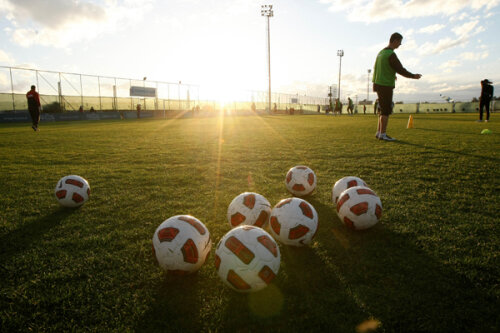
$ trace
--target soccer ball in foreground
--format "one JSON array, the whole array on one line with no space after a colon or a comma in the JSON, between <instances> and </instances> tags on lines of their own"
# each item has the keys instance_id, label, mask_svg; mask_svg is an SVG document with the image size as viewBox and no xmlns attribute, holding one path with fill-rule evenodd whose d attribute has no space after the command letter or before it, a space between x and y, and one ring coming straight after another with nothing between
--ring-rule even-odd
<instances>
[{"instance_id":1,"label":"soccer ball in foreground","mask_svg":"<svg viewBox=\"0 0 500 333\"><path fill-rule=\"evenodd\" d=\"M268 221L271 211L271 206L269 202L266 198L259 194L251 192L244 192L233 199L228 208L227 213L227 219L232 228L242 225L254 225L263 228Z\"/></svg>"},{"instance_id":2,"label":"soccer ball in foreground","mask_svg":"<svg viewBox=\"0 0 500 333\"><path fill-rule=\"evenodd\" d=\"M305 196L311 194L314 190L316 186L316 176L314 172L310 168L306 166L295 166L289 170L286 176L285 183L287 190L291 193L296 196Z\"/></svg>"},{"instance_id":3,"label":"soccer ball in foreground","mask_svg":"<svg viewBox=\"0 0 500 333\"><path fill-rule=\"evenodd\" d=\"M162 223L156 230L153 237L153 252L159 264L165 271L180 275L195 272L202 266L210 252L211 247L211 243L209 231L201 221L189 215L178 215L169 218Z\"/></svg>"},{"instance_id":4,"label":"soccer ball in foreground","mask_svg":"<svg viewBox=\"0 0 500 333\"><path fill-rule=\"evenodd\" d=\"M89 198L90 194L90 187L87 181L83 178L79 176L75 175L70 175L64 177L59 180L56 186L55 190L55 194L56 198L61 205L65 207L79 207L83 205Z\"/></svg>"},{"instance_id":5,"label":"soccer ball in foreground","mask_svg":"<svg viewBox=\"0 0 500 333\"><path fill-rule=\"evenodd\" d=\"M360 230L369 228L375 225L380 219L382 215L382 206L380 198L370 189L368 187L356 186L348 189L340 194L337 204L337 212L340 219L349 229Z\"/></svg>"},{"instance_id":6,"label":"soccer ball in foreground","mask_svg":"<svg viewBox=\"0 0 500 333\"><path fill-rule=\"evenodd\" d=\"M262 229L254 226L248 226L244 225L233 229L226 234L220 241L215 252L215 265L219 276L226 285L239 292L252 292L260 290L266 287L275 277L278 273L280 265L280 253L278 245L270 235Z\"/></svg>"},{"instance_id":7,"label":"soccer ball in foreground","mask_svg":"<svg viewBox=\"0 0 500 333\"><path fill-rule=\"evenodd\" d=\"M332 189L332 201L336 206L338 199L338 198L342 192L349 188L356 186L363 186L367 187L367 184L360 178L353 176L348 176L342 178L335 183Z\"/></svg>"},{"instance_id":8,"label":"soccer ball in foreground","mask_svg":"<svg viewBox=\"0 0 500 333\"><path fill-rule=\"evenodd\" d=\"M313 206L303 199L297 198L289 198L280 201L272 210L270 219L271 233L276 239L286 245L301 246L309 244L315 235L318 227L318 216L316 211Z\"/></svg>"}]
</instances>

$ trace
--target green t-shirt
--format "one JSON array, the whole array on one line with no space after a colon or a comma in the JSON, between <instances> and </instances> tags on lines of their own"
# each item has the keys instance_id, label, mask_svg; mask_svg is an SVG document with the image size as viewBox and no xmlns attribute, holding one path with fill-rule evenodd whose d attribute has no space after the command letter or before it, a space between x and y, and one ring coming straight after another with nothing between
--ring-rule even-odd
<instances>
[{"instance_id":1,"label":"green t-shirt","mask_svg":"<svg viewBox=\"0 0 500 333\"><path fill-rule=\"evenodd\" d=\"M386 49L381 50L377 56L374 68L373 77L372 82L379 85L391 87L395 87L395 79L396 71L390 66L389 58L395 51L389 48L384 48Z\"/></svg>"}]
</instances>

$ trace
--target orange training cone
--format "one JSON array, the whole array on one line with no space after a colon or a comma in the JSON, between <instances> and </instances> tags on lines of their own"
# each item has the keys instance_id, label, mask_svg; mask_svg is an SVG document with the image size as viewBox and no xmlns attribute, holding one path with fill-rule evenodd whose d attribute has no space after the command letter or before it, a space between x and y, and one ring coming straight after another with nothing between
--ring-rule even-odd
<instances>
[{"instance_id":1,"label":"orange training cone","mask_svg":"<svg viewBox=\"0 0 500 333\"><path fill-rule=\"evenodd\" d=\"M414 128L413 117L414 116L410 115L408 120L407 129Z\"/></svg>"}]
</instances>

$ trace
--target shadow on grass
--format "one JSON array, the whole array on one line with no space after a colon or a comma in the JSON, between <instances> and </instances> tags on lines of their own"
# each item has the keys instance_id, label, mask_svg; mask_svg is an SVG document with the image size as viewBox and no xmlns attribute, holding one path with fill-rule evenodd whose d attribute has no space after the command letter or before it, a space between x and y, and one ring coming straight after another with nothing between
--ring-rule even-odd
<instances>
[{"instance_id":1,"label":"shadow on grass","mask_svg":"<svg viewBox=\"0 0 500 333\"><path fill-rule=\"evenodd\" d=\"M411 237L393 232L383 225L390 222L384 220L370 230L354 232L343 226L335 215L332 207L329 221L324 221L317 245L313 249L322 261L322 266L333 275L337 275L344 289L357 304L361 307L387 331L418 332L497 332L500 328L500 318L497 313L500 308L500 303L493 293L494 285L476 286L464 275L458 272L455 268L438 261L421 249ZM328 207L318 204L317 211L327 211Z\"/></svg>"},{"instance_id":2,"label":"shadow on grass","mask_svg":"<svg viewBox=\"0 0 500 333\"><path fill-rule=\"evenodd\" d=\"M184 332L207 331L242 331L249 332L270 331L303 332L321 331L349 332L357 325L370 317L345 294L335 276L323 268L320 258L308 247L298 248L281 246L281 266L278 275L269 286L258 292L248 294L235 292L223 284L215 274L211 277L206 276L168 277L157 286L156 296L147 312L137 323L136 330L142 332L164 332L175 331ZM201 269L214 269L214 267L205 267Z\"/></svg>"},{"instance_id":3,"label":"shadow on grass","mask_svg":"<svg viewBox=\"0 0 500 333\"><path fill-rule=\"evenodd\" d=\"M402 140L397 140L391 143L395 144L406 145L427 149L434 150L447 153L472 157L496 162L500 161L500 158L491 157L473 154L461 152L462 151L456 151L448 149L438 148L426 145L422 145Z\"/></svg>"},{"instance_id":4,"label":"shadow on grass","mask_svg":"<svg viewBox=\"0 0 500 333\"><path fill-rule=\"evenodd\" d=\"M451 133L456 134L462 136L465 134L466 135L479 135L482 128L478 129L474 132L470 132L456 131L444 129L429 128L425 128L417 127L419 128L414 128L414 130L419 131L441 132ZM495 133L492 134L495 135Z\"/></svg>"},{"instance_id":5,"label":"shadow on grass","mask_svg":"<svg viewBox=\"0 0 500 333\"><path fill-rule=\"evenodd\" d=\"M320 217L320 229L311 247L298 248L280 245L281 259L280 272L273 282L264 290L251 294L239 294L224 286L215 273L208 276L167 277L164 281L158 282L150 308L137 323L136 330L142 332L193 331L228 331L353 332L367 332L361 329L378 327L380 331L395 332L498 332L499 322L497 314L499 303L488 286L475 286L464 276L451 267L440 262L420 248L411 237L392 232L384 225L391 222L383 221L371 229L360 232L352 232L343 226L334 213L333 205L323 205L312 197L307 200L313 204ZM210 265L201 269L215 269Z\"/></svg>"},{"instance_id":6,"label":"shadow on grass","mask_svg":"<svg viewBox=\"0 0 500 333\"><path fill-rule=\"evenodd\" d=\"M449 113L445 115L434 114L418 113L419 114L414 114L416 120L429 120L434 121L441 120L445 121L462 122L473 122L478 118L468 117L465 115L472 115L472 113L459 113L454 115L456 116L452 116ZM404 116L409 117L409 113ZM462 117L465 116L467 117Z\"/></svg>"},{"instance_id":7,"label":"shadow on grass","mask_svg":"<svg viewBox=\"0 0 500 333\"><path fill-rule=\"evenodd\" d=\"M369 315L362 310L351 300L340 286L339 280L324 268L320 259L311 248L307 247L298 248L286 246L281 246L281 267L277 278L266 288L258 292L249 294L239 294L226 288L222 300L223 304L219 314L220 319L217 324L209 327L213 330L258 332L263 331L306 332L317 331L348 332L362 322L368 319Z\"/></svg>"},{"instance_id":8,"label":"shadow on grass","mask_svg":"<svg viewBox=\"0 0 500 333\"><path fill-rule=\"evenodd\" d=\"M18 228L0 237L0 246L2 262L8 261L8 259L13 255L25 251L30 248L30 244L36 244L41 237L55 227L59 225L62 221L75 212L74 209L60 207L55 209L49 214L39 219L23 224Z\"/></svg>"},{"instance_id":9,"label":"shadow on grass","mask_svg":"<svg viewBox=\"0 0 500 333\"><path fill-rule=\"evenodd\" d=\"M140 318L136 325L135 331L140 332L197 332L201 330L200 317L199 319L200 307L203 306L203 301L200 297L200 290L202 283L198 274L194 273L186 276L181 276L165 275L164 279L158 282L154 287L155 289L153 298L149 309L142 318Z\"/></svg>"}]
</instances>

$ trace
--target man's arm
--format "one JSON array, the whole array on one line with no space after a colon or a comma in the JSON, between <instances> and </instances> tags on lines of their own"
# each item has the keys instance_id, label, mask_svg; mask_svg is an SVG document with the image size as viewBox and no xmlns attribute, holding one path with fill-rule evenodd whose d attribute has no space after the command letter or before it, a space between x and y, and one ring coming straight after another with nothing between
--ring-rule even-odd
<instances>
[{"instance_id":1,"label":"man's arm","mask_svg":"<svg viewBox=\"0 0 500 333\"><path fill-rule=\"evenodd\" d=\"M34 95L36 101L38 105L39 108L41 105L39 97L39 94L35 92Z\"/></svg>"},{"instance_id":2,"label":"man's arm","mask_svg":"<svg viewBox=\"0 0 500 333\"><path fill-rule=\"evenodd\" d=\"M392 68L399 74L405 77L409 78L416 79L420 78L420 74L414 74L408 71L403 67L396 54L394 53L393 52L389 58L389 62Z\"/></svg>"}]
</instances>

